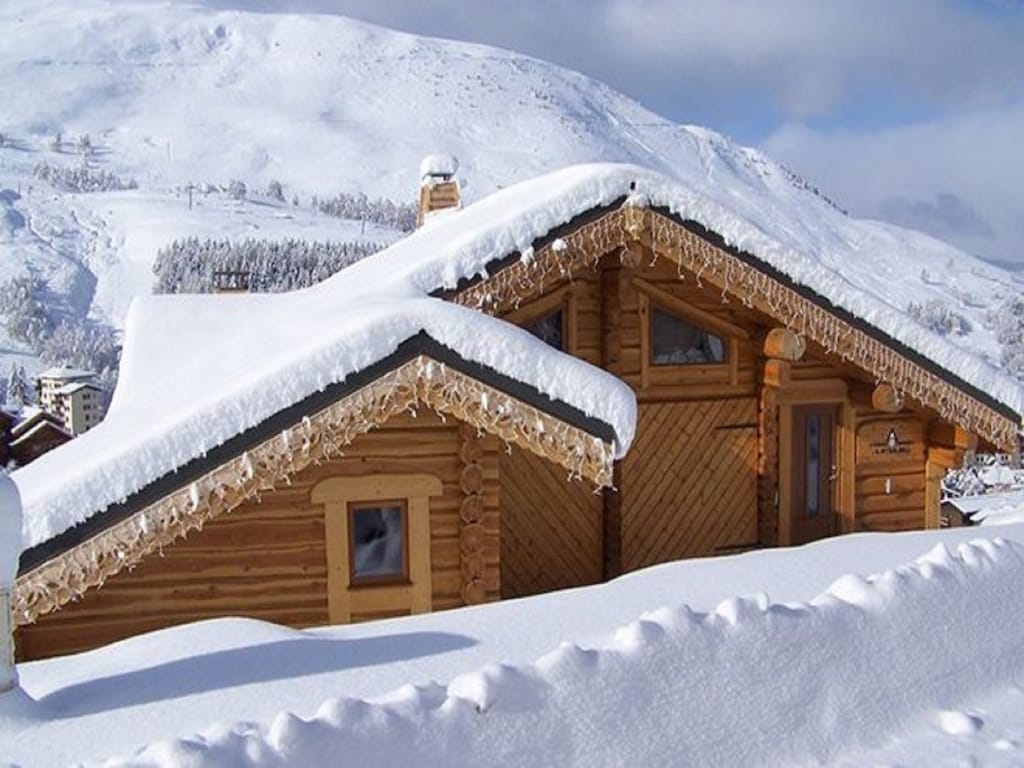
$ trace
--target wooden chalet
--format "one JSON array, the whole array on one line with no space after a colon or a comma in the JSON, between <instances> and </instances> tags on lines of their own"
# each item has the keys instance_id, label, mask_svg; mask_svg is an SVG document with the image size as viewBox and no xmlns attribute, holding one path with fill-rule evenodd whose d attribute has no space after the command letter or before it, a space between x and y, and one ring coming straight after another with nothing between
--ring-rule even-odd
<instances>
[{"instance_id":1,"label":"wooden chalet","mask_svg":"<svg viewBox=\"0 0 1024 768\"><path fill-rule=\"evenodd\" d=\"M971 448L1015 449L1020 425L1019 410L777 268L771 261L729 244L709 226L650 200L638 202L628 166L603 187L597 204L580 207L576 196L560 193L562 178L545 179L454 213L331 279L355 284L381 272L416 286L431 301L470 308L528 330L554 349L534 343L519 352L573 356L628 384L638 405L633 445L601 418L456 353L428 336L405 341L399 353L287 408L50 539L36 542L24 553L13 599L22 659L68 652L171 624L220 615L244 615L302 627L447 608L595 582L663 561L793 544L853 531L890 531L939 526L941 476ZM406 545L389 553L384 570L359 574L360 529L377 542L388 527L400 529ZM440 361L452 382L422 380L423 359ZM528 236L517 243L502 234L532 215ZM116 412L79 441L100 438ZM470 253L465 238L484 244Z\"/></svg>"},{"instance_id":2,"label":"wooden chalet","mask_svg":"<svg viewBox=\"0 0 1024 768\"><path fill-rule=\"evenodd\" d=\"M73 436L66 428L59 418L44 410L32 408L30 413L8 429L5 433L5 462L10 461L15 466L24 466L51 450L71 440Z\"/></svg>"}]
</instances>

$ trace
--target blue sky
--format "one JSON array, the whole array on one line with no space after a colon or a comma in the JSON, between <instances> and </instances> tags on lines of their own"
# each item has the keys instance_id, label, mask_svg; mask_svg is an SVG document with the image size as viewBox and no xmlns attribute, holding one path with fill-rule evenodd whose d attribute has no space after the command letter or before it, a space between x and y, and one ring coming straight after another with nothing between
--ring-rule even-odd
<instances>
[{"instance_id":1,"label":"blue sky","mask_svg":"<svg viewBox=\"0 0 1024 768\"><path fill-rule=\"evenodd\" d=\"M1022 0L294 0L285 6L336 12L406 31L501 46L549 60L603 80L657 112L678 121L704 125L762 149L795 169L855 213L923 229L987 258L1024 263L1024 13ZM246 7L282 8L275 0L247 0Z\"/></svg>"}]
</instances>

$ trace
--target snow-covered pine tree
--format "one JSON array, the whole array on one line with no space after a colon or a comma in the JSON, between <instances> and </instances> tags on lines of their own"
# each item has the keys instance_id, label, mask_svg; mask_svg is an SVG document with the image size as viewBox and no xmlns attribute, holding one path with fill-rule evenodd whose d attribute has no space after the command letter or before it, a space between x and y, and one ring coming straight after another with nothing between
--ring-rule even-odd
<instances>
[{"instance_id":1,"label":"snow-covered pine tree","mask_svg":"<svg viewBox=\"0 0 1024 768\"><path fill-rule=\"evenodd\" d=\"M278 180L272 179L268 184L266 193L269 198L276 200L280 202L285 202L285 198L282 185Z\"/></svg>"},{"instance_id":2,"label":"snow-covered pine tree","mask_svg":"<svg viewBox=\"0 0 1024 768\"><path fill-rule=\"evenodd\" d=\"M7 389L6 400L8 405L19 409L28 404L28 385L26 379L24 368L12 362L7 384Z\"/></svg>"}]
</instances>

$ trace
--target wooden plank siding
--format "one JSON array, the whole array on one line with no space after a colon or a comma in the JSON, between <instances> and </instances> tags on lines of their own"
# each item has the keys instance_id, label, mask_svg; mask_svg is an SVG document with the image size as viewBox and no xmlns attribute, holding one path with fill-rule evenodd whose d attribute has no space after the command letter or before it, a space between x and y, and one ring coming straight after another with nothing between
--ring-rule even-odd
<instances>
[{"instance_id":1,"label":"wooden plank siding","mask_svg":"<svg viewBox=\"0 0 1024 768\"><path fill-rule=\"evenodd\" d=\"M739 551L758 546L757 498L757 401L751 398L641 404L637 440L622 464L621 481L622 511L622 566L626 571L669 560Z\"/></svg>"},{"instance_id":2,"label":"wooden plank siding","mask_svg":"<svg viewBox=\"0 0 1024 768\"><path fill-rule=\"evenodd\" d=\"M603 576L602 494L596 493L589 482L568 479L565 470L525 451L514 447L500 458L501 519L501 597L517 597L600 582Z\"/></svg>"},{"instance_id":3,"label":"wooden plank siding","mask_svg":"<svg viewBox=\"0 0 1024 768\"><path fill-rule=\"evenodd\" d=\"M325 478L377 474L429 474L440 478L444 495L430 500L430 549L433 609L462 606L462 580L460 564L460 470L458 423L422 409L415 418L408 414L395 417L382 428L360 436L342 456L298 472L290 486L263 493L260 500L248 502L130 571L121 572L81 599L20 629L17 646L20 659L41 658L90 648L147 631L196 620L228 615L243 616L299 627L328 624L324 508L310 502L310 490ZM484 479L484 547L487 599L499 597L498 441L489 437L482 438ZM352 617L356 621L404 611L364 612Z\"/></svg>"}]
</instances>

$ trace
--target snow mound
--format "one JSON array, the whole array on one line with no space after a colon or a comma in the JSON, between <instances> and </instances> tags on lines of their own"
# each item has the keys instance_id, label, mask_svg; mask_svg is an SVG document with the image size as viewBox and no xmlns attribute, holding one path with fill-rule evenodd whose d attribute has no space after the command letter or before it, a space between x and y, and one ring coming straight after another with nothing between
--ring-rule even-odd
<instances>
[{"instance_id":1,"label":"snow mound","mask_svg":"<svg viewBox=\"0 0 1024 768\"><path fill-rule=\"evenodd\" d=\"M709 614L683 608L656 610L616 632L607 643L591 649L567 642L529 666L493 665L455 678L447 685L408 686L375 702L340 698L325 702L310 720L283 712L268 725L245 724L215 726L200 736L154 743L128 759L107 761L106 766L295 766L332 764L342 754L361 764L474 765L733 765L828 762L832 757L901 732L911 722L939 711L938 726L951 734L967 734L981 726L973 716L948 709L949 700L1002 682L1006 669L1024 661L1024 612L1018 609L1024 589L1024 545L999 539L970 542L953 551L940 544L918 561L870 578L846 577L807 604L773 604L764 596L730 598Z\"/></svg>"}]
</instances>

